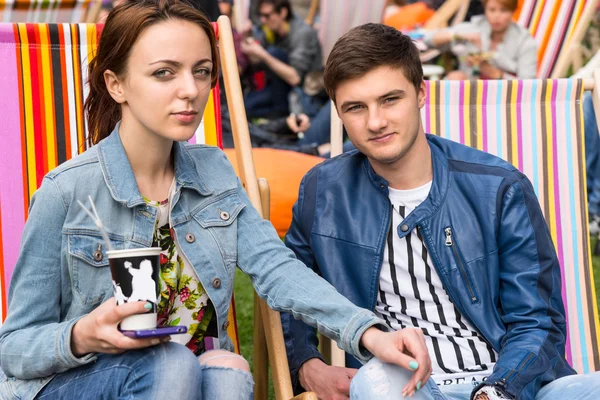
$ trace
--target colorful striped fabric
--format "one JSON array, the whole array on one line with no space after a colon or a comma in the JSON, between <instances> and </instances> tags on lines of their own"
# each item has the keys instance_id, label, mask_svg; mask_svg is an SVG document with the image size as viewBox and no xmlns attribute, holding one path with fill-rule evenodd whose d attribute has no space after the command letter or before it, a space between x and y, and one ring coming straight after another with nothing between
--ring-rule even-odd
<instances>
[{"instance_id":1,"label":"colorful striped fabric","mask_svg":"<svg viewBox=\"0 0 600 400\"><path fill-rule=\"evenodd\" d=\"M525 0L519 16L518 22L523 26L527 27L538 43L538 77L543 79L551 77L561 51L568 48L569 41L581 17L586 3L595 0Z\"/></svg>"},{"instance_id":2,"label":"colorful striped fabric","mask_svg":"<svg viewBox=\"0 0 600 400\"><path fill-rule=\"evenodd\" d=\"M101 0L0 0L0 22L16 22L47 23L54 22L58 23L69 22L83 22L89 10L94 3Z\"/></svg>"},{"instance_id":3,"label":"colorful striped fabric","mask_svg":"<svg viewBox=\"0 0 600 400\"><path fill-rule=\"evenodd\" d=\"M372 0L368 1L360 0L321 0L320 4L318 28L320 41L322 46L323 57L325 62L333 46L338 39L352 28L369 22L380 23L383 19L383 14L386 2L385 0Z\"/></svg>"},{"instance_id":4,"label":"colorful striped fabric","mask_svg":"<svg viewBox=\"0 0 600 400\"><path fill-rule=\"evenodd\" d=\"M7 290L19 252L19 246L28 211L29 201L46 173L58 165L85 150L85 143L87 128L83 115L83 104L88 92L86 85L88 60L93 57L100 36L102 25L89 24L0 24L0 63L2 70L0 81L0 139L2 143L0 147L0 313L3 322L7 311ZM211 92L204 116L203 122L190 142L221 146L221 124L219 87ZM229 332L239 353L239 346L236 323L230 323ZM233 303L230 312L230 319L235 322Z\"/></svg>"},{"instance_id":5,"label":"colorful striped fabric","mask_svg":"<svg viewBox=\"0 0 600 400\"><path fill-rule=\"evenodd\" d=\"M595 294L588 229L582 105L583 86L581 80L529 80L525 81L440 81L428 83L427 101L421 112L425 131L430 132L501 157L519 168L532 182L554 241L561 267L563 285L562 292L566 307L568 331L567 342L567 359L578 372L585 373L600 369L600 322Z\"/></svg>"}]
</instances>

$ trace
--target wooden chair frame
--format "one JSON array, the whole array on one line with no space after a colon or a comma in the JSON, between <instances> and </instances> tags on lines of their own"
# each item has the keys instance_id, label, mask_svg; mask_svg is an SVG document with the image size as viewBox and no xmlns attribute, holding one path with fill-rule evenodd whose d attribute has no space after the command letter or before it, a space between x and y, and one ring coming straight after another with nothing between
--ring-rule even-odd
<instances>
[{"instance_id":1,"label":"wooden chair frame","mask_svg":"<svg viewBox=\"0 0 600 400\"><path fill-rule=\"evenodd\" d=\"M265 179L257 180L253 160L252 151L245 109L243 105L243 98L235 54L231 26L228 17L222 16L218 19L219 33L220 55L226 94L229 108L239 175L253 205L264 218L269 218L269 190ZM271 368L276 399L289 399L293 398L293 393L282 328L279 312L273 310L261 299L255 293L254 318L254 331L255 397L259 399L267 399L268 363ZM309 392L295 397L295 399L316 400L316 394Z\"/></svg>"},{"instance_id":2,"label":"wooden chair frame","mask_svg":"<svg viewBox=\"0 0 600 400\"><path fill-rule=\"evenodd\" d=\"M569 71L569 67L573 67L573 72L575 72L583 66L583 48L581 43L597 9L600 3L599 0L588 0L583 11L581 16L573 33L566 43L563 43L554 69L551 76L553 79L566 77Z\"/></svg>"}]
</instances>

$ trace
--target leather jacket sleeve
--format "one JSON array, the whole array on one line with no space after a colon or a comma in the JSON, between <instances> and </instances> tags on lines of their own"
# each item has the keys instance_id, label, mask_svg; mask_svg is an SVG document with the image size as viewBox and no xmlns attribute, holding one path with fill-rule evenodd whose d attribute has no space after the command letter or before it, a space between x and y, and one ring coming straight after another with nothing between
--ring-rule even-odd
<instances>
[{"instance_id":1,"label":"leather jacket sleeve","mask_svg":"<svg viewBox=\"0 0 600 400\"><path fill-rule=\"evenodd\" d=\"M316 173L312 171L303 178L300 186L298 199L293 208L293 217L291 225L285 238L285 243L287 247L294 251L297 258L319 275L319 270L309 244L310 238L310 228L314 214L314 201ZM317 347L319 342L316 330L303 322L295 319L288 313L281 313L281 319L293 387L295 393L303 391L298 378L299 370L303 363L312 358L323 358ZM305 192L308 185L309 193Z\"/></svg>"},{"instance_id":2,"label":"leather jacket sleeve","mask_svg":"<svg viewBox=\"0 0 600 400\"><path fill-rule=\"evenodd\" d=\"M492 375L486 380L486 384L499 386L517 399L532 399L542 386L557 378L557 374L562 372L561 376L575 373L564 360L566 330L565 313L561 295L561 276L560 267L553 242L532 186L526 177L523 176L498 195L501 202L497 237L500 265L499 277L500 291L500 303L502 319L507 331L502 341L500 354Z\"/></svg>"}]
</instances>

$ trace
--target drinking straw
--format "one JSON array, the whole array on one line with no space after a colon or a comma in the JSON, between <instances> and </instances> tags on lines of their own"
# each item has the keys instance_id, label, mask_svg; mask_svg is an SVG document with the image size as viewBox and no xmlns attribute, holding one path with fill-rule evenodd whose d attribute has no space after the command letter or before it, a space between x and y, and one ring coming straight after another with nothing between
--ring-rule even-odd
<instances>
[{"instance_id":1,"label":"drinking straw","mask_svg":"<svg viewBox=\"0 0 600 400\"><path fill-rule=\"evenodd\" d=\"M110 240L102 222L97 212L97 210L91 196L87 195L90 202L93 213L85 207L85 206L81 201L77 200L79 204L83 209L92 219L100 231L107 248L109 251L113 250Z\"/></svg>"}]
</instances>

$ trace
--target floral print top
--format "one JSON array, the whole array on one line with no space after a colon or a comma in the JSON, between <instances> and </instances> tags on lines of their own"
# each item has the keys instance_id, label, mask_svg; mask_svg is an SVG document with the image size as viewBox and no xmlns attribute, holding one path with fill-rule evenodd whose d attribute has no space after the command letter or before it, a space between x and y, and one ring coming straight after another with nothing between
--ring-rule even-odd
<instances>
[{"instance_id":1,"label":"floral print top","mask_svg":"<svg viewBox=\"0 0 600 400\"><path fill-rule=\"evenodd\" d=\"M171 340L184 345L198 356L208 350L218 347L218 333L215 309L207 294L198 278L196 273L186 259L179 254L174 239L174 233L170 227L169 216L169 201L157 202L144 198L147 204L158 208L156 225L153 242L153 247L162 247L160 258L160 292L158 308L157 326L187 326L187 334L172 335Z\"/></svg>"}]
</instances>

